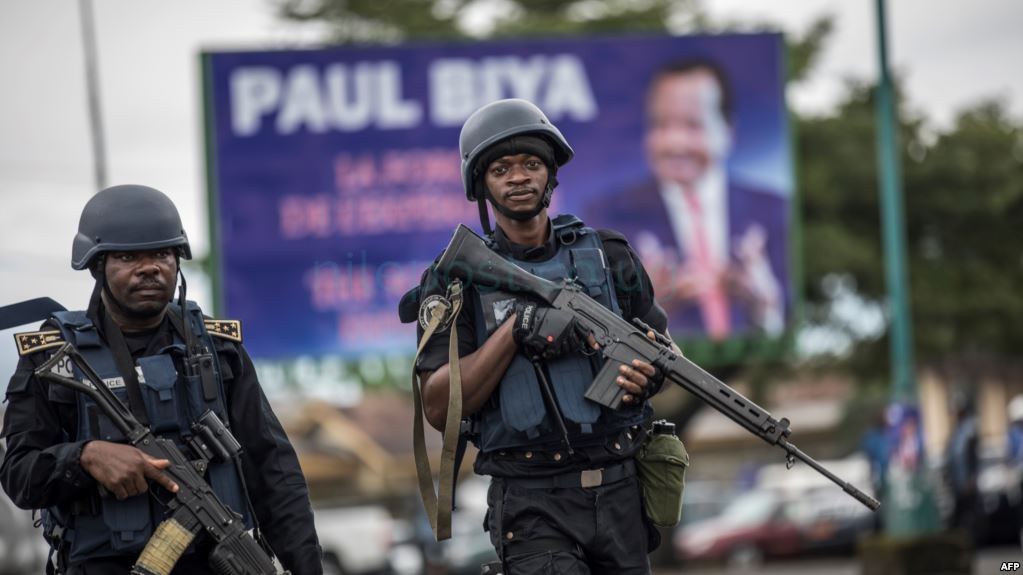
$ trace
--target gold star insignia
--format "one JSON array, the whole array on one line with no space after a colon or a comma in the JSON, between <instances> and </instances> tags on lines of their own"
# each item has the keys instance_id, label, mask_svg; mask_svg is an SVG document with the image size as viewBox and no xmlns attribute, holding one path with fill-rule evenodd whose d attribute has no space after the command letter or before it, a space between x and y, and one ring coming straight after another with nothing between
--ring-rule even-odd
<instances>
[{"instance_id":1,"label":"gold star insignia","mask_svg":"<svg viewBox=\"0 0 1023 575\"><path fill-rule=\"evenodd\" d=\"M64 340L59 330L49 330L43 331L20 333L14 335L18 350L20 356L28 355L44 349L60 346Z\"/></svg>"},{"instance_id":2,"label":"gold star insignia","mask_svg":"<svg viewBox=\"0 0 1023 575\"><path fill-rule=\"evenodd\" d=\"M204 323L207 330L210 335L239 343L243 342L242 341L241 325L239 320L225 320L205 319Z\"/></svg>"}]
</instances>

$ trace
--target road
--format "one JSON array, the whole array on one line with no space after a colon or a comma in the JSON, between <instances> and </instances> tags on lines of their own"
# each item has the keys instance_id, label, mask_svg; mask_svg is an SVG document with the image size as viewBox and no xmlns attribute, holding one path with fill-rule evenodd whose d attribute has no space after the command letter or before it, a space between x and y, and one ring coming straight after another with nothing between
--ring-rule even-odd
<instances>
[{"instance_id":1,"label":"road","mask_svg":"<svg viewBox=\"0 0 1023 575\"><path fill-rule=\"evenodd\" d=\"M654 575L747 575L754 573L761 575L860 575L859 566L855 558L833 558L831 559L813 559L797 561L771 562L757 568L734 568L702 566L696 567L661 568L654 571ZM1023 553L1019 547L1011 546L1009 547L995 547L982 549L975 557L973 573L977 575L998 574L1003 562L1023 562ZM1018 571L1023 573L1023 569Z\"/></svg>"}]
</instances>

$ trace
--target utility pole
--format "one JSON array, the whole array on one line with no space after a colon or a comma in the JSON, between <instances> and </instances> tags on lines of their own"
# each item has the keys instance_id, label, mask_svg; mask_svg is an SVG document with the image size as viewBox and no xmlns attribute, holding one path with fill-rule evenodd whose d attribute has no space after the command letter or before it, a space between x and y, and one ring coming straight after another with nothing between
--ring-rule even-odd
<instances>
[{"instance_id":1,"label":"utility pole","mask_svg":"<svg viewBox=\"0 0 1023 575\"><path fill-rule=\"evenodd\" d=\"M107 187L106 158L105 141L103 135L103 128L99 89L98 68L98 61L92 5L91 0L79 0L81 29L82 35L88 110L90 123L94 165L95 193Z\"/></svg>"},{"instance_id":2,"label":"utility pole","mask_svg":"<svg viewBox=\"0 0 1023 575\"><path fill-rule=\"evenodd\" d=\"M920 453L915 457L903 457L899 463L889 460L886 493L882 494L885 531L891 535L904 536L921 535L937 531L939 527L937 511L927 477L927 469L923 452L922 429L914 371L913 344L909 302L909 283L907 271L900 157L898 141L896 108L888 62L885 0L876 0L878 50L880 74L876 97L877 113L879 176L885 267L889 306L890 326L889 330L892 385L892 406L900 415L899 446L906 454L911 449Z\"/></svg>"}]
</instances>

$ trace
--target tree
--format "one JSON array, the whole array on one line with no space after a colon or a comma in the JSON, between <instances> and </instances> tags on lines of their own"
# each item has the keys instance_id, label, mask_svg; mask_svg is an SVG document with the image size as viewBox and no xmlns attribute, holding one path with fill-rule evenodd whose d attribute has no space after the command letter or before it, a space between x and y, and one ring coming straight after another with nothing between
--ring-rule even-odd
<instances>
[{"instance_id":1,"label":"tree","mask_svg":"<svg viewBox=\"0 0 1023 575\"><path fill-rule=\"evenodd\" d=\"M623 32L664 32L672 25L699 29L705 22L695 0L509 0L503 3L484 0L276 0L278 12L284 18L302 21L314 20L328 23L332 30L335 41L341 43L384 42L491 37L526 37Z\"/></svg>"},{"instance_id":2,"label":"tree","mask_svg":"<svg viewBox=\"0 0 1023 575\"><path fill-rule=\"evenodd\" d=\"M1001 102L987 102L960 113L952 130L938 134L933 143L910 146L906 181L907 205L911 280L913 284L913 316L917 331L917 348L927 362L947 358L994 360L1014 358L1023 343L1023 298L1019 298L1023 280L1023 244L1019 241L1023 212L1023 125L1009 117Z\"/></svg>"},{"instance_id":3,"label":"tree","mask_svg":"<svg viewBox=\"0 0 1023 575\"><path fill-rule=\"evenodd\" d=\"M509 0L502 2L486 0L272 0L279 15L285 19L304 22L314 21L327 24L334 42L342 44L377 43L428 40L465 40L477 38L538 37L635 33L686 33L777 29L769 24L712 22L704 13L700 0ZM789 36L789 78L795 81L805 78L816 62L833 28L831 18L821 17L811 24L802 37Z\"/></svg>"},{"instance_id":4,"label":"tree","mask_svg":"<svg viewBox=\"0 0 1023 575\"><path fill-rule=\"evenodd\" d=\"M962 112L951 129L931 130L924 119L903 110L900 128L912 314L918 360L931 365L980 360L997 363L1012 358L1023 337L1023 305L1017 291L1023 283L1023 248L1014 239L1023 211L1023 148L1020 125L1007 115L1003 105L993 101ZM835 317L836 298L852 295L866 308L883 305L885 297L877 184L873 87L862 83L850 85L848 94L832 115L802 118L798 128L799 183L802 196L805 274L804 287L810 310L810 320L850 334L855 344L847 366L864 376L882 380L887 372L887 345L882 332L864 337L854 326Z\"/></svg>"}]
</instances>

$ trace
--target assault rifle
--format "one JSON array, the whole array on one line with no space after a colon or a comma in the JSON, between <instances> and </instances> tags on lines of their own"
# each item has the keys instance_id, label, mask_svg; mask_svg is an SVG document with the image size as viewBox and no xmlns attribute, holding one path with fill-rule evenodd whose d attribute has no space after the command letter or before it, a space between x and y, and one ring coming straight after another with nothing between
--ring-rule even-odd
<instances>
[{"instance_id":1,"label":"assault rifle","mask_svg":"<svg viewBox=\"0 0 1023 575\"><path fill-rule=\"evenodd\" d=\"M489 249L483 239L461 224L434 268L441 281L447 283L457 278L481 291L497 291L528 296L540 300L552 308L570 312L584 329L592 334L601 348L605 364L585 394L586 398L613 409L620 405L625 391L615 383L621 365L631 365L632 360L639 359L654 365L663 373L666 381L680 386L748 431L772 445L777 445L786 452L786 462L790 468L798 459L841 487L845 492L872 510L879 509L880 502L838 477L789 441L790 432L788 419L776 420L771 414L692 362L672 351L671 342L662 336L656 342L647 337L648 326L631 324L584 293L578 285L570 279L557 283L532 275Z\"/></svg>"},{"instance_id":2,"label":"assault rifle","mask_svg":"<svg viewBox=\"0 0 1023 575\"><path fill-rule=\"evenodd\" d=\"M172 440L157 437L146 427L142 425L113 393L75 347L67 342L58 351L34 372L38 377L86 394L124 435L131 444L153 458L170 460L170 466L163 471L180 487L167 504L171 515L159 525L131 570L132 575L168 575L191 542L203 530L214 540L214 547L207 560L218 575L277 575L277 570L271 558L246 530L242 517L218 499L211 487L202 477L210 461L229 460L239 457L241 446L213 411L208 411L193 425L190 446L198 458L190 461ZM65 366L67 359L86 376L82 381L54 372L56 366Z\"/></svg>"}]
</instances>

